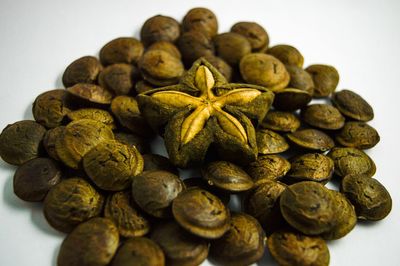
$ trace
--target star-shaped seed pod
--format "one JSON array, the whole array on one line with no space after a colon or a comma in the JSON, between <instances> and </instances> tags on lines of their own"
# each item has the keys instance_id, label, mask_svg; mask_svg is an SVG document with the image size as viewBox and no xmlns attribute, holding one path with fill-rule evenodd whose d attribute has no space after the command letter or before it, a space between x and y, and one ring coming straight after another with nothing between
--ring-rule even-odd
<instances>
[{"instance_id":1,"label":"star-shaped seed pod","mask_svg":"<svg viewBox=\"0 0 400 266\"><path fill-rule=\"evenodd\" d=\"M257 145L253 123L260 123L271 106L274 94L264 87L246 84L227 83L226 79L209 63L204 58L197 60L181 79L179 84L156 89L139 94L137 98L141 112L151 126L163 135L166 147L171 161L176 165L183 168L201 163L205 156L211 144L215 146L222 159L244 164L255 160L257 156Z\"/></svg>"}]
</instances>

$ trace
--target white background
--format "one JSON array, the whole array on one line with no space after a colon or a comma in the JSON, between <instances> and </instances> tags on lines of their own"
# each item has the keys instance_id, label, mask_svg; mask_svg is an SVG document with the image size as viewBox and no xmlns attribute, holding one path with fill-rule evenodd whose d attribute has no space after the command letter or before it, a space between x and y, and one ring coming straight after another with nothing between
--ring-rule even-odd
<instances>
[{"instance_id":1,"label":"white background","mask_svg":"<svg viewBox=\"0 0 400 266\"><path fill-rule=\"evenodd\" d=\"M237 21L255 21L267 28L272 44L284 43L293 45L301 51L305 58L305 66L315 63L333 64L340 73L339 89L346 88L353 89L364 97L375 108L375 119L370 123L380 132L381 142L368 153L377 164L377 178L387 187L393 198L393 210L388 218L380 222L359 224L353 232L343 239L330 243L331 265L400 265L399 242L400 237L399 212L400 183L399 166L400 50L400 1L363 1L359 0L345 1L254 1L250 0L232 1L171 1L134 0L118 1L74 1L30 1L0 0L0 129L11 123L24 119L31 119L31 103L39 93L62 86L60 78L65 67L75 59L84 55L96 55L103 44L114 38L122 36L137 36L141 26L147 18L160 13L180 20L189 8L200 6L210 7L217 14L220 24L220 32L227 31ZM49 227L43 217L40 204L26 203L13 196L12 179L15 168L0 161L0 265L36 265L41 266L56 265L56 257L63 235ZM271 259L266 257L260 265L271 265Z\"/></svg>"}]
</instances>

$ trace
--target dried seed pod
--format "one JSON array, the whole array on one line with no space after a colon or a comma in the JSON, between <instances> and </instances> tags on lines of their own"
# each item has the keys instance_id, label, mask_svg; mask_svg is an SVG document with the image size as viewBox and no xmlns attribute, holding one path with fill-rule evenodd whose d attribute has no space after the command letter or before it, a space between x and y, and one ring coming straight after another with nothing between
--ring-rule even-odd
<instances>
[{"instance_id":1,"label":"dried seed pod","mask_svg":"<svg viewBox=\"0 0 400 266\"><path fill-rule=\"evenodd\" d=\"M122 143L129 146L134 147L142 154L150 152L150 143L144 138L137 135L128 133L118 132L119 133L115 133L115 139L121 143ZM142 156L144 161L145 160L144 156Z\"/></svg>"},{"instance_id":2,"label":"dried seed pod","mask_svg":"<svg viewBox=\"0 0 400 266\"><path fill-rule=\"evenodd\" d=\"M314 181L319 182L324 184L330 180L334 171L334 163L332 159L322 154L318 153L308 153L296 157L291 160L291 168L287 176L287 180L290 182L309 181Z\"/></svg>"},{"instance_id":3,"label":"dried seed pod","mask_svg":"<svg viewBox=\"0 0 400 266\"><path fill-rule=\"evenodd\" d=\"M287 136L290 141L300 147L306 149L319 151L324 152L333 148L335 144L332 138L325 133L319 130L313 129L304 129L288 134Z\"/></svg>"},{"instance_id":4,"label":"dried seed pod","mask_svg":"<svg viewBox=\"0 0 400 266\"><path fill-rule=\"evenodd\" d=\"M57 262L57 266L104 266L109 265L118 247L119 241L118 231L114 224L110 220L103 218L94 218L76 227L64 240L62 244L58 255Z\"/></svg>"},{"instance_id":5,"label":"dried seed pod","mask_svg":"<svg viewBox=\"0 0 400 266\"><path fill-rule=\"evenodd\" d=\"M150 45L155 42L162 41L168 41L174 43L179 38L180 34L180 26L178 22L174 19L168 16L156 15L146 20L141 29L140 36L142 41L146 47Z\"/></svg>"},{"instance_id":6,"label":"dried seed pod","mask_svg":"<svg viewBox=\"0 0 400 266\"><path fill-rule=\"evenodd\" d=\"M281 213L279 205L279 198L282 192L286 189L286 185L282 183L271 180L265 179L263 183L258 185L251 191L246 196L244 200L243 205L245 212L249 214L258 220L260 224L265 230L268 235L283 227L286 223Z\"/></svg>"},{"instance_id":7,"label":"dried seed pod","mask_svg":"<svg viewBox=\"0 0 400 266\"><path fill-rule=\"evenodd\" d=\"M104 200L103 196L96 191L88 182L81 178L70 178L62 181L51 189L48 193L44 201L44 214L46 219L51 226L60 231L67 233L73 230L75 226L93 217L99 216L102 211Z\"/></svg>"},{"instance_id":8,"label":"dried seed pod","mask_svg":"<svg viewBox=\"0 0 400 266\"><path fill-rule=\"evenodd\" d=\"M282 44L280 45L276 45L268 49L267 53L275 57L280 60L283 64L288 65L292 65L296 66L300 68L303 66L304 60L303 56L302 55L299 51L299 50L294 47L289 45Z\"/></svg>"},{"instance_id":9,"label":"dried seed pod","mask_svg":"<svg viewBox=\"0 0 400 266\"><path fill-rule=\"evenodd\" d=\"M35 158L19 166L16 171L14 175L13 181L13 185L14 193L21 199L27 201L35 202L39 201L43 201L49 190L60 182L62 173L57 163L49 158Z\"/></svg>"},{"instance_id":10,"label":"dried seed pod","mask_svg":"<svg viewBox=\"0 0 400 266\"><path fill-rule=\"evenodd\" d=\"M224 33L215 36L213 40L215 45L216 54L232 66L238 65L241 59L246 55L251 53L251 45L247 38L237 33L230 32ZM261 83L257 85L262 85Z\"/></svg>"},{"instance_id":11,"label":"dried seed pod","mask_svg":"<svg viewBox=\"0 0 400 266\"><path fill-rule=\"evenodd\" d=\"M97 85L91 84L78 83L71 87L67 88L68 96L70 101L79 106L103 106L108 105L111 103L113 96L109 91L102 87Z\"/></svg>"},{"instance_id":12,"label":"dried seed pod","mask_svg":"<svg viewBox=\"0 0 400 266\"><path fill-rule=\"evenodd\" d=\"M36 97L32 107L32 112L34 117L37 122L44 126L48 128L53 128L61 125L63 121L65 116L69 113L69 109L66 105L65 100L67 93L65 90L57 89L45 92Z\"/></svg>"},{"instance_id":13,"label":"dried seed pod","mask_svg":"<svg viewBox=\"0 0 400 266\"><path fill-rule=\"evenodd\" d=\"M309 93L305 91L294 88L287 88L283 90L275 93L275 97L274 99L273 106L278 110L291 112L304 107L312 100L312 95Z\"/></svg>"},{"instance_id":14,"label":"dried seed pod","mask_svg":"<svg viewBox=\"0 0 400 266\"><path fill-rule=\"evenodd\" d=\"M119 63L132 64L136 64L144 52L144 48L142 43L138 40L134 38L126 37L120 37L112 40L102 47L100 51L100 60L102 64L106 66L109 65Z\"/></svg>"},{"instance_id":15,"label":"dried seed pod","mask_svg":"<svg viewBox=\"0 0 400 266\"><path fill-rule=\"evenodd\" d=\"M114 140L105 140L94 147L87 153L83 156L83 167L86 173L95 184L101 189L111 191L119 191L130 187L133 177L139 174L143 171L143 166L144 164L142 156L136 148L118 142Z\"/></svg>"},{"instance_id":16,"label":"dried seed pod","mask_svg":"<svg viewBox=\"0 0 400 266\"><path fill-rule=\"evenodd\" d=\"M263 86L268 88L275 92L284 89L289 83L290 77L285 67L279 60L274 57L270 55L259 53L246 54L241 60L239 68L240 68L240 72L244 80L249 83Z\"/></svg>"},{"instance_id":17,"label":"dried seed pod","mask_svg":"<svg viewBox=\"0 0 400 266\"><path fill-rule=\"evenodd\" d=\"M71 121L75 121L83 119L89 119L97 121L102 123L110 127L112 130L116 128L113 116L107 111L101 109L91 108L84 108L69 112L67 116Z\"/></svg>"},{"instance_id":18,"label":"dried seed pod","mask_svg":"<svg viewBox=\"0 0 400 266\"><path fill-rule=\"evenodd\" d=\"M58 138L56 140L55 146L57 155L64 164L74 169L79 169L82 157L98 144L106 140L110 140L114 139L113 133L109 126L91 119L80 119L82 120L73 121L67 125L63 131L62 135Z\"/></svg>"},{"instance_id":19,"label":"dried seed pod","mask_svg":"<svg viewBox=\"0 0 400 266\"><path fill-rule=\"evenodd\" d=\"M306 71L300 67L299 67L295 65L285 65L285 67L288 72L290 76L290 81L288 87L295 88L303 91L308 93L312 96L314 93L314 87L315 87L313 79L311 75Z\"/></svg>"},{"instance_id":20,"label":"dried seed pod","mask_svg":"<svg viewBox=\"0 0 400 266\"><path fill-rule=\"evenodd\" d=\"M195 235L203 238L214 239L221 237L229 229L230 213L228 208L223 204L219 198L205 190L196 187L194 188L190 188L184 191L173 201L172 210L175 220L186 230Z\"/></svg>"},{"instance_id":21,"label":"dried seed pod","mask_svg":"<svg viewBox=\"0 0 400 266\"><path fill-rule=\"evenodd\" d=\"M301 115L304 121L310 125L319 128L329 130L335 130L339 129L343 127L345 122L345 118L341 114L338 109L331 105L327 104L311 104L301 111Z\"/></svg>"},{"instance_id":22,"label":"dried seed pod","mask_svg":"<svg viewBox=\"0 0 400 266\"><path fill-rule=\"evenodd\" d=\"M269 44L269 37L266 31L262 26L257 23L253 22L238 22L232 26L231 31L242 35L247 38L251 45L252 51L255 52L266 50Z\"/></svg>"},{"instance_id":23,"label":"dried seed pod","mask_svg":"<svg viewBox=\"0 0 400 266\"><path fill-rule=\"evenodd\" d=\"M374 175L376 171L376 166L372 159L368 155L362 151L355 148L333 148L327 155L334 161L335 169L334 171L337 176L343 177L347 175L360 174L364 174L370 177Z\"/></svg>"},{"instance_id":24,"label":"dried seed pod","mask_svg":"<svg viewBox=\"0 0 400 266\"><path fill-rule=\"evenodd\" d=\"M215 51L213 42L207 36L200 32L196 31L189 31L182 34L178 41L178 46L182 54L183 61L187 67L190 67L195 61L201 57L209 56L213 56Z\"/></svg>"},{"instance_id":25,"label":"dried seed pod","mask_svg":"<svg viewBox=\"0 0 400 266\"><path fill-rule=\"evenodd\" d=\"M337 207L334 198L329 190L319 183L310 181L303 181L289 186L282 192L280 200L280 206L282 214L286 221L294 228L307 235L318 235L322 233L330 231L337 224L336 217Z\"/></svg>"},{"instance_id":26,"label":"dried seed pod","mask_svg":"<svg viewBox=\"0 0 400 266\"><path fill-rule=\"evenodd\" d=\"M326 97L335 91L339 81L339 74L337 70L333 66L325 65L312 65L308 67L307 66L306 71L312 76L315 87L314 88L314 92L313 97L317 98Z\"/></svg>"},{"instance_id":27,"label":"dried seed pod","mask_svg":"<svg viewBox=\"0 0 400 266\"><path fill-rule=\"evenodd\" d=\"M372 120L374 116L373 108L361 96L354 92L349 90L343 90L333 94L332 98L332 102L341 113L347 117L356 120L366 122Z\"/></svg>"},{"instance_id":28,"label":"dried seed pod","mask_svg":"<svg viewBox=\"0 0 400 266\"><path fill-rule=\"evenodd\" d=\"M74 61L68 66L64 72L62 77L62 81L65 87L69 87L74 85L78 83L89 83L91 84L96 83L98 75L102 70L102 66L97 58L92 56L85 56L80 58L79 58Z\"/></svg>"},{"instance_id":29,"label":"dried seed pod","mask_svg":"<svg viewBox=\"0 0 400 266\"><path fill-rule=\"evenodd\" d=\"M241 265L249 265L260 260L264 254L266 241L265 234L258 221L251 216L243 213L233 213L231 220L231 229L226 232L222 237L212 242L210 249L210 256L222 265L238 266Z\"/></svg>"},{"instance_id":30,"label":"dried seed pod","mask_svg":"<svg viewBox=\"0 0 400 266\"><path fill-rule=\"evenodd\" d=\"M335 240L343 237L349 233L355 226L357 222L357 218L356 213L354 207L350 202L345 196L345 195L337 191L331 190L337 207L337 212L336 217L337 223L330 231L326 232L321 235L324 239L331 240Z\"/></svg>"},{"instance_id":31,"label":"dried seed pod","mask_svg":"<svg viewBox=\"0 0 400 266\"><path fill-rule=\"evenodd\" d=\"M289 145L284 137L283 137L277 133L271 130L265 129L260 129L256 131L256 133L258 152L260 154L274 154L281 153L289 149Z\"/></svg>"},{"instance_id":32,"label":"dried seed pod","mask_svg":"<svg viewBox=\"0 0 400 266\"><path fill-rule=\"evenodd\" d=\"M214 161L204 166L201 170L203 178L205 178L210 185L214 185L219 188L233 193L238 192L246 191L252 188L254 183L251 178L243 169L236 165L232 163L225 161Z\"/></svg>"},{"instance_id":33,"label":"dried seed pod","mask_svg":"<svg viewBox=\"0 0 400 266\"><path fill-rule=\"evenodd\" d=\"M134 265L143 266L165 266L165 259L164 254L162 250L159 245L152 240L144 237L136 237L134 238L130 238L119 247L112 261L111 266L130 266Z\"/></svg>"},{"instance_id":34,"label":"dried seed pod","mask_svg":"<svg viewBox=\"0 0 400 266\"><path fill-rule=\"evenodd\" d=\"M182 22L182 26L184 31L194 31L202 33L210 39L212 39L218 32L218 22L215 14L210 10L206 8L198 7L200 8L194 8L188 11L188 12L184 17Z\"/></svg>"},{"instance_id":35,"label":"dried seed pod","mask_svg":"<svg viewBox=\"0 0 400 266\"><path fill-rule=\"evenodd\" d=\"M281 232L276 232L271 235L268 240L268 248L272 256L280 266L290 266L294 265L299 266L307 266L311 265L318 266L329 266L330 256L327 244L322 238L318 237L306 236L299 233L287 231L279 231Z\"/></svg>"},{"instance_id":36,"label":"dried seed pod","mask_svg":"<svg viewBox=\"0 0 400 266\"><path fill-rule=\"evenodd\" d=\"M162 156L157 154L144 154L143 157L144 163L144 167L143 171L156 170L162 170L166 171L179 175L179 171L178 170L167 157Z\"/></svg>"},{"instance_id":37,"label":"dried seed pod","mask_svg":"<svg viewBox=\"0 0 400 266\"><path fill-rule=\"evenodd\" d=\"M164 86L176 84L184 73L184 67L181 60L162 50L151 50L144 53L139 62L139 67L141 72L144 79L150 83L157 86Z\"/></svg>"},{"instance_id":38,"label":"dried seed pod","mask_svg":"<svg viewBox=\"0 0 400 266\"><path fill-rule=\"evenodd\" d=\"M154 133L147 123L143 116L142 116L138 106L138 104L135 98L127 96L118 96L113 99L111 106L111 111L121 125L125 128L137 135L148 138L153 137Z\"/></svg>"},{"instance_id":39,"label":"dried seed pod","mask_svg":"<svg viewBox=\"0 0 400 266\"><path fill-rule=\"evenodd\" d=\"M138 70L135 66L128 64L123 64L114 64L110 65L103 70L99 76L99 85L108 90L112 92L116 95L127 95L133 90L134 86L135 80L139 74Z\"/></svg>"},{"instance_id":40,"label":"dried seed pod","mask_svg":"<svg viewBox=\"0 0 400 266\"><path fill-rule=\"evenodd\" d=\"M181 53L175 44L172 43L167 41L159 41L154 43L147 48L147 51L156 50L162 50L177 58L177 59L181 59Z\"/></svg>"},{"instance_id":41,"label":"dried seed pod","mask_svg":"<svg viewBox=\"0 0 400 266\"><path fill-rule=\"evenodd\" d=\"M65 126L60 126L48 130L45 134L42 142L48 156L53 159L57 161L61 161L56 151L55 145L58 140L58 138L62 137L63 131L64 133Z\"/></svg>"},{"instance_id":42,"label":"dried seed pod","mask_svg":"<svg viewBox=\"0 0 400 266\"><path fill-rule=\"evenodd\" d=\"M390 212L392 208L392 200L390 194L382 184L377 180L364 175L355 174L353 175L348 175L344 177L341 183L341 190L354 206L357 216L361 219L375 221L384 219Z\"/></svg>"},{"instance_id":43,"label":"dried seed pod","mask_svg":"<svg viewBox=\"0 0 400 266\"><path fill-rule=\"evenodd\" d=\"M110 219L115 224L118 229L120 235L127 238L133 237L137 237L142 236L148 233L150 229L150 225L149 221L132 206L131 199L131 195L130 191L121 191L108 196L105 206L104 211L104 217Z\"/></svg>"},{"instance_id":44,"label":"dried seed pod","mask_svg":"<svg viewBox=\"0 0 400 266\"><path fill-rule=\"evenodd\" d=\"M278 155L259 155L257 160L249 164L246 170L256 183L256 185L262 183L266 180L273 180L275 181L280 179L287 174L291 167L289 161L282 157Z\"/></svg>"},{"instance_id":45,"label":"dried seed pod","mask_svg":"<svg viewBox=\"0 0 400 266\"><path fill-rule=\"evenodd\" d=\"M376 129L369 125L364 122L350 121L345 123L344 127L336 135L335 140L341 145L347 147L351 147L361 149L368 149L373 147L380 141L380 137Z\"/></svg>"},{"instance_id":46,"label":"dried seed pod","mask_svg":"<svg viewBox=\"0 0 400 266\"><path fill-rule=\"evenodd\" d=\"M137 205L148 214L158 218L166 218L171 217L171 209L172 201L184 190L185 186L178 176L166 171L155 171L146 171L139 175L133 178L132 187L132 192L133 198Z\"/></svg>"},{"instance_id":47,"label":"dried seed pod","mask_svg":"<svg viewBox=\"0 0 400 266\"><path fill-rule=\"evenodd\" d=\"M205 239L199 238L185 231L176 223L172 221L164 223L159 223L151 234L151 239L159 245L164 252L166 259L166 265L189 266L196 266L201 264L208 257L209 245Z\"/></svg>"},{"instance_id":48,"label":"dried seed pod","mask_svg":"<svg viewBox=\"0 0 400 266\"><path fill-rule=\"evenodd\" d=\"M47 130L42 126L34 121L24 120L7 125L3 130L0 135L0 157L6 162L10 164L16 165L20 165L32 159L39 157L41 150L41 146L42 140Z\"/></svg>"},{"instance_id":49,"label":"dried seed pod","mask_svg":"<svg viewBox=\"0 0 400 266\"><path fill-rule=\"evenodd\" d=\"M262 128L266 128L272 130L284 132L295 132L300 126L300 119L294 114L289 112L275 111L269 111L265 117L261 125Z\"/></svg>"}]
</instances>

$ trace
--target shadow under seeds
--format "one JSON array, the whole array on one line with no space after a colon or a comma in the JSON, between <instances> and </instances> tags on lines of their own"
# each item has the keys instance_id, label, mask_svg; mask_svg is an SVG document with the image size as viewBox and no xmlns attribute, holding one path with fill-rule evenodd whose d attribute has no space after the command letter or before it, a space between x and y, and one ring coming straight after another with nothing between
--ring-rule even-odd
<instances>
[{"instance_id":1,"label":"shadow under seeds","mask_svg":"<svg viewBox=\"0 0 400 266\"><path fill-rule=\"evenodd\" d=\"M26 108L23 116L24 120L34 120L34 118L32 112L32 108L33 102L29 104L28 104Z\"/></svg>"}]
</instances>

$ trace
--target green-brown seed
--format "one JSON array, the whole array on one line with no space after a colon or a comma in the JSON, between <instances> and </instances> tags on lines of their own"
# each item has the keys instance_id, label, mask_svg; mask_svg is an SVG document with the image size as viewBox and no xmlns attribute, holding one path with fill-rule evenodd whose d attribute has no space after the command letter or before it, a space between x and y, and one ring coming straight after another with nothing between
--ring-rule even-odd
<instances>
[{"instance_id":1,"label":"green-brown seed","mask_svg":"<svg viewBox=\"0 0 400 266\"><path fill-rule=\"evenodd\" d=\"M110 129L115 129L116 127L113 116L107 111L101 109L91 108L82 108L68 113L67 116L71 121L76 121L82 119L89 119L97 121L102 123L110 127Z\"/></svg>"},{"instance_id":2,"label":"green-brown seed","mask_svg":"<svg viewBox=\"0 0 400 266\"><path fill-rule=\"evenodd\" d=\"M138 73L138 69L134 66L129 64L124 64L120 63L118 64L114 64L107 67L100 73L99 78L99 85L108 90L112 92L116 95L127 95L133 90L135 82L134 81L137 77Z\"/></svg>"},{"instance_id":3,"label":"green-brown seed","mask_svg":"<svg viewBox=\"0 0 400 266\"><path fill-rule=\"evenodd\" d=\"M132 64L136 64L143 53L144 49L143 44L138 40L134 38L125 37L121 37L116 39L112 40L103 46L100 51L100 60L102 64L106 66L109 65L119 63Z\"/></svg>"},{"instance_id":4,"label":"green-brown seed","mask_svg":"<svg viewBox=\"0 0 400 266\"><path fill-rule=\"evenodd\" d=\"M308 153L296 157L291 160L291 169L288 174L288 179L290 182L309 181L314 181L324 183L328 182L332 175L334 170L334 163L332 159L322 154L318 153Z\"/></svg>"},{"instance_id":5,"label":"green-brown seed","mask_svg":"<svg viewBox=\"0 0 400 266\"><path fill-rule=\"evenodd\" d=\"M48 156L49 157L55 160L60 161L60 159L56 151L55 145L58 140L62 135L64 131L65 127L66 126L60 126L47 130L46 134L45 134L42 142Z\"/></svg>"},{"instance_id":6,"label":"green-brown seed","mask_svg":"<svg viewBox=\"0 0 400 266\"><path fill-rule=\"evenodd\" d=\"M345 123L344 127L337 134L335 140L341 145L347 147L352 147L360 149L368 149L373 147L380 141L380 137L376 129L369 125L364 122L350 121Z\"/></svg>"},{"instance_id":7,"label":"green-brown seed","mask_svg":"<svg viewBox=\"0 0 400 266\"><path fill-rule=\"evenodd\" d=\"M312 95L309 93L305 91L295 88L287 88L283 90L275 93L275 97L274 99L273 106L278 110L283 111L287 111L291 112L304 107L312 100Z\"/></svg>"},{"instance_id":8,"label":"green-brown seed","mask_svg":"<svg viewBox=\"0 0 400 266\"><path fill-rule=\"evenodd\" d=\"M218 32L218 22L215 14L210 10L206 8L198 7L199 8L194 8L188 11L184 17L182 23L183 30L186 32L189 31L194 31L203 33L207 38L212 39Z\"/></svg>"},{"instance_id":9,"label":"green-brown seed","mask_svg":"<svg viewBox=\"0 0 400 266\"><path fill-rule=\"evenodd\" d=\"M261 154L274 154L281 153L289 149L289 145L284 137L275 132L271 130L265 129L260 129L256 131L256 136L258 149L258 153Z\"/></svg>"},{"instance_id":10,"label":"green-brown seed","mask_svg":"<svg viewBox=\"0 0 400 266\"><path fill-rule=\"evenodd\" d=\"M290 81L288 87L295 88L301 90L310 94L311 95L313 95L315 86L312 76L306 71L300 67L293 65L285 65L286 69L288 72L290 76Z\"/></svg>"},{"instance_id":11,"label":"green-brown seed","mask_svg":"<svg viewBox=\"0 0 400 266\"><path fill-rule=\"evenodd\" d=\"M140 36L142 41L146 47L156 42L161 41L168 41L173 43L176 42L180 35L180 26L178 22L174 19L168 16L156 15L146 20L141 29Z\"/></svg>"},{"instance_id":12,"label":"green-brown seed","mask_svg":"<svg viewBox=\"0 0 400 266\"><path fill-rule=\"evenodd\" d=\"M300 147L306 149L319 151L323 152L332 149L335 145L333 139L323 132L319 130L315 129L302 129L287 135L288 139L295 144Z\"/></svg>"},{"instance_id":13,"label":"green-brown seed","mask_svg":"<svg viewBox=\"0 0 400 266\"><path fill-rule=\"evenodd\" d=\"M348 175L359 174L364 174L370 177L374 175L376 171L376 166L372 159L364 152L355 148L333 148L327 155L334 161L335 169L335 174L341 177Z\"/></svg>"},{"instance_id":14,"label":"green-brown seed","mask_svg":"<svg viewBox=\"0 0 400 266\"><path fill-rule=\"evenodd\" d=\"M275 181L280 179L287 174L291 167L289 161L282 157L278 155L259 155L257 160L249 164L246 170L256 183L257 184L262 183L266 180L275 180Z\"/></svg>"},{"instance_id":15,"label":"green-brown seed","mask_svg":"<svg viewBox=\"0 0 400 266\"><path fill-rule=\"evenodd\" d=\"M111 92L100 86L94 84L78 83L73 86L67 88L68 96L68 100L72 102L77 105L88 106L105 106L110 104L112 100L113 96Z\"/></svg>"},{"instance_id":16,"label":"green-brown seed","mask_svg":"<svg viewBox=\"0 0 400 266\"><path fill-rule=\"evenodd\" d=\"M341 113L346 116L352 119L365 122L372 120L374 117L374 113L372 108L366 100L356 93L352 91L348 90L343 90L333 94L332 98L332 102Z\"/></svg>"},{"instance_id":17,"label":"green-brown seed","mask_svg":"<svg viewBox=\"0 0 400 266\"><path fill-rule=\"evenodd\" d=\"M266 50L269 44L269 37L266 31L262 26L257 23L253 22L238 22L232 26L231 31L242 35L247 38L251 45L252 51L256 52Z\"/></svg>"},{"instance_id":18,"label":"green-brown seed","mask_svg":"<svg viewBox=\"0 0 400 266\"><path fill-rule=\"evenodd\" d=\"M262 128L266 128L272 130L283 132L295 132L300 126L300 119L294 114L289 112L275 111L269 111L265 117L261 125Z\"/></svg>"},{"instance_id":19,"label":"green-brown seed","mask_svg":"<svg viewBox=\"0 0 400 266\"><path fill-rule=\"evenodd\" d=\"M144 154L143 157L144 163L144 167L143 171L157 170L161 170L166 171L179 175L179 171L178 170L167 157L162 156L157 154Z\"/></svg>"},{"instance_id":20,"label":"green-brown seed","mask_svg":"<svg viewBox=\"0 0 400 266\"><path fill-rule=\"evenodd\" d=\"M98 75L102 70L102 66L97 58L92 56L84 56L74 61L68 66L64 72L62 77L62 81L65 87L69 87L74 85L78 83L89 83L91 84L96 83Z\"/></svg>"},{"instance_id":21,"label":"green-brown seed","mask_svg":"<svg viewBox=\"0 0 400 266\"><path fill-rule=\"evenodd\" d=\"M333 66L325 65L312 65L308 67L307 66L306 71L312 76L315 87L314 88L314 92L313 97L319 98L328 96L335 91L339 81L339 74L337 70Z\"/></svg>"},{"instance_id":22,"label":"green-brown seed","mask_svg":"<svg viewBox=\"0 0 400 266\"><path fill-rule=\"evenodd\" d=\"M299 51L299 50L292 46L283 44L281 45L276 45L272 47L270 47L267 51L267 53L275 57L280 60L280 61L286 65L294 65L301 68L303 66L304 60L303 56L302 55Z\"/></svg>"},{"instance_id":23,"label":"green-brown seed","mask_svg":"<svg viewBox=\"0 0 400 266\"><path fill-rule=\"evenodd\" d=\"M339 111L334 106L327 104L311 104L301 111L301 115L304 121L310 125L322 129L331 130L335 130L339 129L343 127L345 122L345 119Z\"/></svg>"},{"instance_id":24,"label":"green-brown seed","mask_svg":"<svg viewBox=\"0 0 400 266\"><path fill-rule=\"evenodd\" d=\"M216 54L229 64L232 66L238 65L241 59L246 55L251 53L251 45L247 38L237 33L231 32L223 33L215 36L213 40L215 45Z\"/></svg>"}]
</instances>

